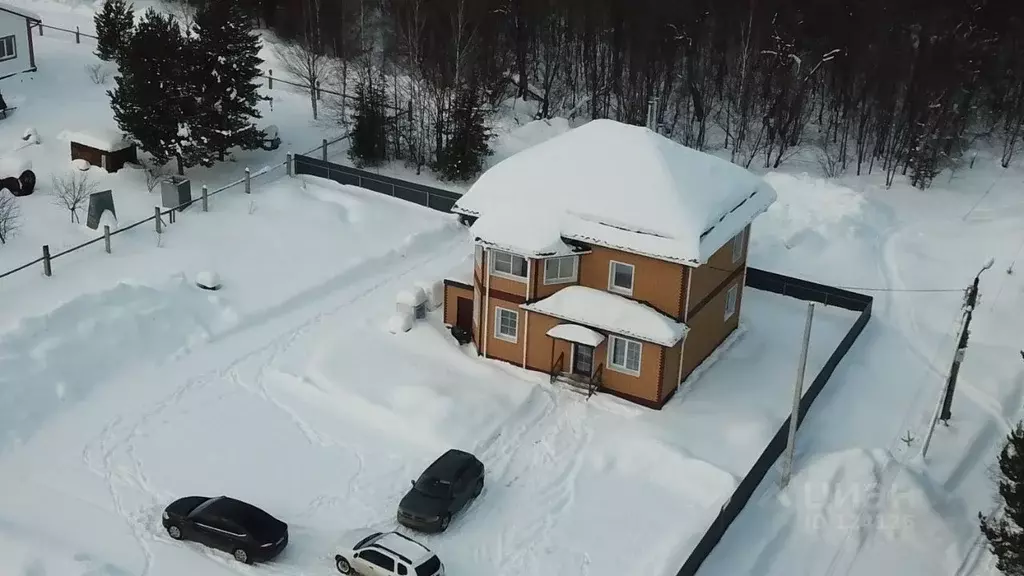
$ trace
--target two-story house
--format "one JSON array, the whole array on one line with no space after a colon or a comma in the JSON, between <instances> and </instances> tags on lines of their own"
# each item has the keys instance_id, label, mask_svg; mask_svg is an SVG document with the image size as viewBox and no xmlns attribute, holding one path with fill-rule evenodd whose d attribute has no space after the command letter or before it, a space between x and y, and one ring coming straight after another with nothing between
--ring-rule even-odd
<instances>
[{"instance_id":1,"label":"two-story house","mask_svg":"<svg viewBox=\"0 0 1024 576\"><path fill-rule=\"evenodd\" d=\"M580 382L656 409L664 405L682 382L739 324L751 221L775 201L777 193L759 177L727 161L684 147L646 128L597 119L515 155L486 171L452 209L468 223L476 244L471 281L445 280L444 323L471 331L478 354Z\"/></svg>"}]
</instances>

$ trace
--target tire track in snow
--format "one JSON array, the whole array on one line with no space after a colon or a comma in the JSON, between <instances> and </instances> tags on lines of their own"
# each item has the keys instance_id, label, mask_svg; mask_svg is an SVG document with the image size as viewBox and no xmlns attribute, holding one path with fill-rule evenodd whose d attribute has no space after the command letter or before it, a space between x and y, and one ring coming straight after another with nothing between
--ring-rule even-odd
<instances>
[{"instance_id":1,"label":"tire track in snow","mask_svg":"<svg viewBox=\"0 0 1024 576\"><path fill-rule=\"evenodd\" d=\"M328 445L315 430L271 394L262 380L263 372L302 337L325 320L351 307L385 285L399 280L445 257L454 258L455 248L469 240L457 227L448 226L406 238L406 250L392 250L379 257L369 259L342 273L319 288L303 293L314 300L302 303L299 299L293 298L271 311L267 311L210 340L202 350L207 353L230 338L302 310L314 303L334 295L339 290L356 292L328 310L318 312L300 321L298 326L272 338L269 343L254 350L250 349L220 368L186 379L185 383L164 397L129 426L124 426L120 416L114 418L103 429L98 440L87 444L83 451L82 460L90 470L105 480L117 513L127 524L144 555L144 564L141 576L148 576L155 561L149 542L162 540L158 535L163 526L146 527L145 517L153 518L159 514L160 503L165 497L154 490L145 474L143 465L135 451L135 441L151 420L178 403L188 393L218 380L229 380L251 390L240 378L239 367L254 358L262 359L257 368L257 393L287 414L310 442L324 446ZM144 493L156 507L129 511L117 486L117 480ZM114 473L115 455L122 448L131 464L131 472ZM383 267L378 273L352 286L346 280L376 266ZM350 449L358 463L356 474L348 480L351 488L364 467L357 450ZM181 367L196 351L189 352L173 358L171 365ZM101 462L97 464L92 455L95 447L101 454ZM302 575L305 569L297 568L298 572L280 571L273 573ZM393 274L393 267L402 262L410 263ZM406 259L410 253L420 256L414 259ZM127 432L117 433L120 428L127 428ZM428 240L417 244L416 239Z\"/></svg>"}]
</instances>

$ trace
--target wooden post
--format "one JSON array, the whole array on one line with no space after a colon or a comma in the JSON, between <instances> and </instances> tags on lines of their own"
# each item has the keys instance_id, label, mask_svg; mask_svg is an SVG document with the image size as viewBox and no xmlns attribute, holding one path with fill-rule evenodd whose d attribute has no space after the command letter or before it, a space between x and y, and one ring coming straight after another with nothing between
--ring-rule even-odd
<instances>
[{"instance_id":1,"label":"wooden post","mask_svg":"<svg viewBox=\"0 0 1024 576\"><path fill-rule=\"evenodd\" d=\"M327 152L327 139L323 137L322 142L322 160L326 162L328 157Z\"/></svg>"},{"instance_id":2,"label":"wooden post","mask_svg":"<svg viewBox=\"0 0 1024 576\"><path fill-rule=\"evenodd\" d=\"M251 175L250 168L246 167L244 171L244 189L246 194L251 194Z\"/></svg>"},{"instance_id":3,"label":"wooden post","mask_svg":"<svg viewBox=\"0 0 1024 576\"><path fill-rule=\"evenodd\" d=\"M81 43L80 36L80 27L76 26L75 36L76 38L76 44L80 44Z\"/></svg>"},{"instance_id":4,"label":"wooden post","mask_svg":"<svg viewBox=\"0 0 1024 576\"><path fill-rule=\"evenodd\" d=\"M38 26L39 32L39 36L43 36L43 25L41 22Z\"/></svg>"},{"instance_id":5,"label":"wooden post","mask_svg":"<svg viewBox=\"0 0 1024 576\"><path fill-rule=\"evenodd\" d=\"M155 223L155 229L158 234L162 234L161 210L159 206L154 207Z\"/></svg>"},{"instance_id":6,"label":"wooden post","mask_svg":"<svg viewBox=\"0 0 1024 576\"><path fill-rule=\"evenodd\" d=\"M322 100L321 85L320 81L318 80L315 84L315 91L316 99L318 100Z\"/></svg>"},{"instance_id":7,"label":"wooden post","mask_svg":"<svg viewBox=\"0 0 1024 576\"><path fill-rule=\"evenodd\" d=\"M273 73L272 69L268 69L268 89L273 89Z\"/></svg>"},{"instance_id":8,"label":"wooden post","mask_svg":"<svg viewBox=\"0 0 1024 576\"><path fill-rule=\"evenodd\" d=\"M805 371L814 310L814 303L809 301L801 351L797 374L797 378L794 389L793 403L790 418L786 452L783 464L782 481L782 486L786 487L791 477L795 447L796 433L799 421L799 409L802 396Z\"/></svg>"},{"instance_id":9,"label":"wooden post","mask_svg":"<svg viewBox=\"0 0 1024 576\"><path fill-rule=\"evenodd\" d=\"M291 152L288 152L286 158L286 173L290 178L293 174L293 156Z\"/></svg>"},{"instance_id":10,"label":"wooden post","mask_svg":"<svg viewBox=\"0 0 1024 576\"><path fill-rule=\"evenodd\" d=\"M111 233L109 225L104 225L104 239L105 251L107 254L111 254Z\"/></svg>"},{"instance_id":11,"label":"wooden post","mask_svg":"<svg viewBox=\"0 0 1024 576\"><path fill-rule=\"evenodd\" d=\"M43 245L42 249L43 257L43 261L44 275L48 277L52 276L51 260L50 253L48 245Z\"/></svg>"},{"instance_id":12,"label":"wooden post","mask_svg":"<svg viewBox=\"0 0 1024 576\"><path fill-rule=\"evenodd\" d=\"M208 189L207 185L203 185L201 190L202 200L202 212L208 212Z\"/></svg>"}]
</instances>

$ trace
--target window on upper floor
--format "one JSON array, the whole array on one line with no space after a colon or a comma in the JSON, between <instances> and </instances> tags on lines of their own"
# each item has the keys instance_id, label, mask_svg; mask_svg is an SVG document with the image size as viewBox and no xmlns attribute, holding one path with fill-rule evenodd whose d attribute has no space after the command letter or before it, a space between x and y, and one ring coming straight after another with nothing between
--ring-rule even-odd
<instances>
[{"instance_id":1,"label":"window on upper floor","mask_svg":"<svg viewBox=\"0 0 1024 576\"><path fill-rule=\"evenodd\" d=\"M14 35L10 35L8 36L0 37L0 61L13 59L17 57L16 44L16 40Z\"/></svg>"},{"instance_id":2,"label":"window on upper floor","mask_svg":"<svg viewBox=\"0 0 1024 576\"><path fill-rule=\"evenodd\" d=\"M609 271L608 290L614 292L629 296L633 293L635 267L633 265L611 260L609 264Z\"/></svg>"},{"instance_id":3,"label":"window on upper floor","mask_svg":"<svg viewBox=\"0 0 1024 576\"><path fill-rule=\"evenodd\" d=\"M746 229L742 229L738 235L733 238L732 243L732 261L734 264L740 262L743 257L744 252Z\"/></svg>"},{"instance_id":4,"label":"window on upper floor","mask_svg":"<svg viewBox=\"0 0 1024 576\"><path fill-rule=\"evenodd\" d=\"M490 259L491 263L490 268L491 272L497 275L507 277L515 280L524 281L528 275L528 271L526 259L520 256L502 251L492 250Z\"/></svg>"},{"instance_id":5,"label":"window on upper floor","mask_svg":"<svg viewBox=\"0 0 1024 576\"><path fill-rule=\"evenodd\" d=\"M620 337L615 335L611 335L609 340L608 349L608 364L610 369L635 376L639 376L641 368L641 361L642 345L640 342Z\"/></svg>"},{"instance_id":6,"label":"window on upper floor","mask_svg":"<svg viewBox=\"0 0 1024 576\"><path fill-rule=\"evenodd\" d=\"M568 283L577 281L578 261L578 256L566 256L564 257L552 258L544 260L544 285Z\"/></svg>"}]
</instances>

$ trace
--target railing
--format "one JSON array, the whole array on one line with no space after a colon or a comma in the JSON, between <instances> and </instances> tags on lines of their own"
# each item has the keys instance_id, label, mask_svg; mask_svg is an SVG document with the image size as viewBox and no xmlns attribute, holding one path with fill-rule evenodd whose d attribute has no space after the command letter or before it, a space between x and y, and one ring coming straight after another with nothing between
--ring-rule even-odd
<instances>
[{"instance_id":1,"label":"railing","mask_svg":"<svg viewBox=\"0 0 1024 576\"><path fill-rule=\"evenodd\" d=\"M603 364L599 364L593 375L590 379L588 389L588 399L591 397L600 389L603 375Z\"/></svg>"},{"instance_id":2,"label":"railing","mask_svg":"<svg viewBox=\"0 0 1024 576\"><path fill-rule=\"evenodd\" d=\"M556 380L558 376L563 372L564 368L564 352L561 352L558 357L553 363L551 369L549 373L550 377L550 383L553 384Z\"/></svg>"},{"instance_id":3,"label":"railing","mask_svg":"<svg viewBox=\"0 0 1024 576\"><path fill-rule=\"evenodd\" d=\"M97 40L97 36L81 32L79 27L77 25L74 30L48 25L40 23L37 23L32 25L38 29L39 36L44 36L44 29L56 31L75 35L75 42L80 44L83 37L88 39Z\"/></svg>"},{"instance_id":4,"label":"railing","mask_svg":"<svg viewBox=\"0 0 1024 576\"><path fill-rule=\"evenodd\" d=\"M168 223L173 224L177 218L176 213L182 211L195 203L201 203L202 211L208 211L209 198L237 186L242 186L246 194L251 193L251 181L283 167L288 175L293 175L293 154L288 153L285 161L265 167L253 173L249 168L245 168L245 174L242 178L210 191L206 185L202 185L200 198L187 201L169 208L154 207L153 215L112 231L104 225L103 235L51 255L49 245L43 245L41 257L0 274L1 279L42 263L44 276L52 277L52 261L58 258L103 241L106 253L111 253L111 238L147 223L154 223L156 234L163 234L165 223L161 217L168 216ZM309 154L322 150L326 151L328 147L347 138L347 134L329 141L324 139L319 146L304 153Z\"/></svg>"}]
</instances>

